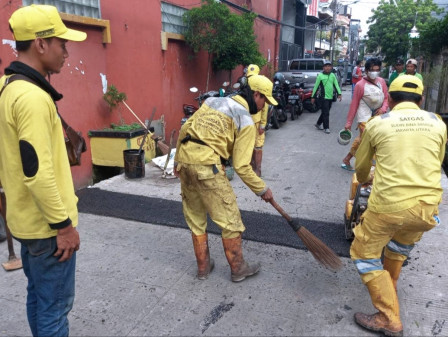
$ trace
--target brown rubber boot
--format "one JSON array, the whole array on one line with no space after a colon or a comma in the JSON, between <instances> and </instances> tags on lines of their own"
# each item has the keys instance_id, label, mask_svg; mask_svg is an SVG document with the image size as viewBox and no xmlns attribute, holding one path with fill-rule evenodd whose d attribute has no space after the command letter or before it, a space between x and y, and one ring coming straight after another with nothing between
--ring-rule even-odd
<instances>
[{"instance_id":1,"label":"brown rubber boot","mask_svg":"<svg viewBox=\"0 0 448 337\"><path fill-rule=\"evenodd\" d=\"M369 291L374 307L380 311L375 314L369 315L362 313L355 313L354 318L356 323L365 328L372 331L382 332L387 336L403 336L403 327L400 319L398 298L390 276L388 272L385 272L376 278L368 282L366 285Z\"/></svg>"},{"instance_id":2,"label":"brown rubber boot","mask_svg":"<svg viewBox=\"0 0 448 337\"><path fill-rule=\"evenodd\" d=\"M394 260L389 259L385 255L384 259L383 268L388 271L391 277L395 290L396 292L397 290L397 282L399 278L404 261Z\"/></svg>"},{"instance_id":3,"label":"brown rubber boot","mask_svg":"<svg viewBox=\"0 0 448 337\"><path fill-rule=\"evenodd\" d=\"M263 150L261 149L256 149L254 150L255 162L255 168L254 170L258 177L259 176L260 178L261 174L261 170L262 158Z\"/></svg>"},{"instance_id":4,"label":"brown rubber boot","mask_svg":"<svg viewBox=\"0 0 448 337\"><path fill-rule=\"evenodd\" d=\"M231 280L234 282L239 282L243 280L247 277L251 276L259 272L260 267L260 263L255 263L250 265L244 260L242 252L242 240L241 233L238 237L229 239L222 239L226 257L230 266L231 270Z\"/></svg>"},{"instance_id":5,"label":"brown rubber boot","mask_svg":"<svg viewBox=\"0 0 448 337\"><path fill-rule=\"evenodd\" d=\"M208 235L207 233L200 235L194 235L192 232L193 245L198 267L198 271L197 275L198 279L203 280L207 279L210 273L214 267L214 260L210 258L208 243Z\"/></svg>"}]
</instances>

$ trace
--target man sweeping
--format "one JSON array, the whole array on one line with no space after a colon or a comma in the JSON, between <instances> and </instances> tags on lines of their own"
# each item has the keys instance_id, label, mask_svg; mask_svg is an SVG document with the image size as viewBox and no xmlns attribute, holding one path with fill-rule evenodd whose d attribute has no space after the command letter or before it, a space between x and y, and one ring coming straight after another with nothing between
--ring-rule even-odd
<instances>
[{"instance_id":1,"label":"man sweeping","mask_svg":"<svg viewBox=\"0 0 448 337\"><path fill-rule=\"evenodd\" d=\"M442 199L441 176L441 164L444 158L447 135L446 127L440 116L420 109L424 84L417 76L403 75L396 78L390 86L388 98L391 111L368 121L359 147L356 154L356 173L360 184L371 180L370 174L372 159L376 155L375 176L367 210L363 213L360 224L354 230L355 238L351 246L350 253L363 282L367 286L373 305L379 311L372 315L357 312L354 317L356 323L369 330L382 332L388 336L403 336L403 326L400 318L399 301L397 295L397 284L403 263L416 243L420 240L423 234L438 225L438 205ZM380 259L384 247L384 263Z\"/></svg>"},{"instance_id":2,"label":"man sweeping","mask_svg":"<svg viewBox=\"0 0 448 337\"><path fill-rule=\"evenodd\" d=\"M206 279L213 268L214 262L210 257L207 232L207 214L222 229L222 240L226 257L231 269L231 278L233 282L238 282L257 273L260 268L260 263L246 263L242 253L242 233L245 229L236 200L234 192L227 178L221 163L232 156L234 169L246 185L257 195L267 202L273 198L272 193L263 180L256 175L250 165L255 139L255 128L251 115L255 114L263 108L266 101L273 105L278 104L272 96L272 82L264 76L252 75L248 80L248 84L239 90L238 94L221 98L212 97L207 99L201 107L181 128L175 158L175 175L180 177L183 211L187 223L192 232L193 244L198 266L198 279Z\"/></svg>"}]
</instances>

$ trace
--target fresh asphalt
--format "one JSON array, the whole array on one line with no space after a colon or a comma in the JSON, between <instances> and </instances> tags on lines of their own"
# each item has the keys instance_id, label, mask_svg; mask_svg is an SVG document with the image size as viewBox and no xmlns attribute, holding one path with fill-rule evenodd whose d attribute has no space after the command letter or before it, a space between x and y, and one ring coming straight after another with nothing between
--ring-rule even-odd
<instances>
[{"instance_id":1,"label":"fresh asphalt","mask_svg":"<svg viewBox=\"0 0 448 337\"><path fill-rule=\"evenodd\" d=\"M288 121L278 130L269 130L267 134L261 175L272 190L276 200L291 217L299 219L302 224L341 256L344 266L340 272L332 272L320 267L287 224L273 208L251 192L236 175L232 182L245 226L243 250L247 261L261 261L262 268L259 274L240 283L232 283L217 226L209 224L210 251L216 267L207 281L200 281L195 278L196 266L190 235L182 215L179 179L163 179L161 170L147 163L145 179L126 180L122 174L77 192L79 197L81 247L77 257L77 292L74 308L70 314L71 336L373 336L378 335L362 329L352 321L355 311L374 312L368 294L349 258L349 242L345 240L343 218L345 202L349 193L351 173L340 168L341 161L350 148L337 144L337 131L343 128L350 100L349 86L343 92L343 102L334 104L330 116L331 134L327 135L313 127L319 115L306 112L295 121ZM443 219L448 219L448 206L445 195L440 208L442 225L425 235L413 251L400 279L398 291L406 336L448 336L447 271L445 257L448 252L446 244L448 232ZM0 336L31 335L26 320L26 281L22 271L7 272L0 270ZM0 263L7 260L7 243L0 243ZM446 191L448 181L443 176L442 183Z\"/></svg>"}]
</instances>

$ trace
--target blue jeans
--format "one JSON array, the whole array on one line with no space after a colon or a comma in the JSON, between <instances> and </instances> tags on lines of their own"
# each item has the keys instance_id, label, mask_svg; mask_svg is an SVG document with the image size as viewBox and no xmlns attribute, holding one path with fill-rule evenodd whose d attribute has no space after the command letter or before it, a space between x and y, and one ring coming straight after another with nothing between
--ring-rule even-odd
<instances>
[{"instance_id":1,"label":"blue jeans","mask_svg":"<svg viewBox=\"0 0 448 337\"><path fill-rule=\"evenodd\" d=\"M28 279L27 293L27 314L30 327L33 336L69 336L69 325L67 317L73 305L75 293L75 277L76 253L73 254L70 260L63 262L58 262L59 257L52 256L57 251L56 237L46 239L28 240L20 240L21 244L21 256L25 275Z\"/></svg>"}]
</instances>

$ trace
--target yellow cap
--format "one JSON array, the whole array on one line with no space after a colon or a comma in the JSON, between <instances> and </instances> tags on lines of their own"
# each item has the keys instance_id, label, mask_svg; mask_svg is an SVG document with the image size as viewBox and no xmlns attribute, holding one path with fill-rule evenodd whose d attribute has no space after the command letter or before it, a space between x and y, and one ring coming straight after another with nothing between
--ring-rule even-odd
<instances>
[{"instance_id":1,"label":"yellow cap","mask_svg":"<svg viewBox=\"0 0 448 337\"><path fill-rule=\"evenodd\" d=\"M422 95L424 87L422 81L417 77L413 75L401 75L396 78L392 83L389 88L389 92L405 92L414 93L420 95Z\"/></svg>"},{"instance_id":2,"label":"yellow cap","mask_svg":"<svg viewBox=\"0 0 448 337\"><path fill-rule=\"evenodd\" d=\"M253 64L250 64L247 69L247 71L246 76L248 77L254 75L258 75L260 71L260 69L257 65Z\"/></svg>"},{"instance_id":3,"label":"yellow cap","mask_svg":"<svg viewBox=\"0 0 448 337\"><path fill-rule=\"evenodd\" d=\"M86 33L77 30L69 29L64 25L56 7L48 5L33 5L35 4L18 9L14 12L9 20L16 41L23 41L34 40L37 38L44 38L57 37L65 40L76 41L82 41L86 39L87 35Z\"/></svg>"},{"instance_id":4,"label":"yellow cap","mask_svg":"<svg viewBox=\"0 0 448 337\"><path fill-rule=\"evenodd\" d=\"M264 95L266 98L269 104L273 105L277 105L278 104L276 100L272 97L273 83L266 77L262 75L253 75L249 77L248 78L248 82L250 87L252 91L257 91Z\"/></svg>"}]
</instances>

